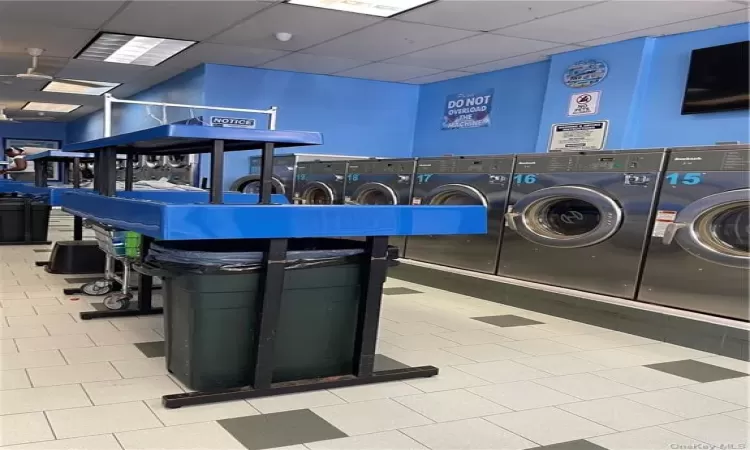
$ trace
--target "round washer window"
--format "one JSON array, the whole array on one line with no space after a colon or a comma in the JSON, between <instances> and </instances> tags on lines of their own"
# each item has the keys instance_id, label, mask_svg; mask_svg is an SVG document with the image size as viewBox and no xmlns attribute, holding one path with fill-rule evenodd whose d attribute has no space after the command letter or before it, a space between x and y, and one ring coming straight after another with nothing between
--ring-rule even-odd
<instances>
[{"instance_id":1,"label":"round washer window","mask_svg":"<svg viewBox=\"0 0 750 450\"><path fill-rule=\"evenodd\" d=\"M594 230L599 224L601 220L601 213L597 207L590 203L579 199L560 199L550 203L539 211L537 218L542 226L554 233L565 236L579 236L584 235Z\"/></svg>"},{"instance_id":2,"label":"round washer window","mask_svg":"<svg viewBox=\"0 0 750 450\"><path fill-rule=\"evenodd\" d=\"M482 200L476 197L460 191L447 191L437 195L430 200L430 205L454 205L458 206L477 205L483 205Z\"/></svg>"},{"instance_id":3,"label":"round washer window","mask_svg":"<svg viewBox=\"0 0 750 450\"><path fill-rule=\"evenodd\" d=\"M315 205L329 205L333 203L333 199L332 199L327 191L320 187L311 187L304 192L303 197L306 204Z\"/></svg>"},{"instance_id":4,"label":"round washer window","mask_svg":"<svg viewBox=\"0 0 750 450\"><path fill-rule=\"evenodd\" d=\"M389 194L380 190L376 189L371 189L361 193L357 199L357 203L367 205L392 205L394 204L393 200Z\"/></svg>"},{"instance_id":5,"label":"round washer window","mask_svg":"<svg viewBox=\"0 0 750 450\"><path fill-rule=\"evenodd\" d=\"M706 244L720 251L740 256L749 256L750 250L750 206L746 203L732 203L712 212L697 220L695 224L697 233Z\"/></svg>"}]
</instances>

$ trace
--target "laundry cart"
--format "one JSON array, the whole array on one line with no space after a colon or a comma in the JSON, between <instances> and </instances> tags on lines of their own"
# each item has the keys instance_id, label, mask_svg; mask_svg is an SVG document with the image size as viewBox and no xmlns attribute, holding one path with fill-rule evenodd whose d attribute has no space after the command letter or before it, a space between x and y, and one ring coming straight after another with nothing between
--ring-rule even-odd
<instances>
[{"instance_id":1,"label":"laundry cart","mask_svg":"<svg viewBox=\"0 0 750 450\"><path fill-rule=\"evenodd\" d=\"M437 375L437 367L427 366L376 372L374 363L382 290L388 266L396 257L387 245L389 235L466 234L487 232L484 206L437 206L433 208L392 205L355 205L345 208L334 205L297 205L273 201L271 181L274 149L322 144L320 133L306 132L218 128L190 125L167 125L69 146L66 150L96 152L101 168L95 193L67 192L62 197L63 209L108 228L141 234L136 266L141 280L137 307L110 311L93 311L85 318L134 316L162 312L152 307L149 293L153 276L163 277L164 287L165 338L167 369L196 392L163 396L164 405L168 408L430 376ZM206 203L172 203L115 196L115 154L169 155L211 153L211 186ZM254 204L226 202L222 188L225 151L258 149L262 152L260 191ZM210 254L227 251L234 255L246 248L252 259L211 266ZM181 252L206 251L200 263L180 264ZM366 236L364 242L329 239ZM330 292L335 292L336 308L332 309ZM310 317L324 317L326 321L305 320ZM182 274L175 268L189 266ZM244 364L231 364L240 357ZM230 339L233 345L220 345Z\"/></svg>"}]
</instances>

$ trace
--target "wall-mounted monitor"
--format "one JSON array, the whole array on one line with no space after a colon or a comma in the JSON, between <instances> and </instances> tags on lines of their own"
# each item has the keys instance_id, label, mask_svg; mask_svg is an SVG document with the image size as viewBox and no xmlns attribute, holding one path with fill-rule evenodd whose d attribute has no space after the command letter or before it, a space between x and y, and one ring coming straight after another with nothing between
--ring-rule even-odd
<instances>
[{"instance_id":1,"label":"wall-mounted monitor","mask_svg":"<svg viewBox=\"0 0 750 450\"><path fill-rule=\"evenodd\" d=\"M692 52L687 82L682 108L682 114L694 114L736 110L750 110L750 41L743 41L719 46L697 49Z\"/></svg>"}]
</instances>

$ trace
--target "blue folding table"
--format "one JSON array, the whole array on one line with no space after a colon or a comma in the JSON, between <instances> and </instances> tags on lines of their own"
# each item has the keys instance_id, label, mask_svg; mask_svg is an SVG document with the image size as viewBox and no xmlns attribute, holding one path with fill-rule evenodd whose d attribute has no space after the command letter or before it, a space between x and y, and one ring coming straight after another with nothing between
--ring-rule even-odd
<instances>
[{"instance_id":1,"label":"blue folding table","mask_svg":"<svg viewBox=\"0 0 750 450\"><path fill-rule=\"evenodd\" d=\"M486 209L482 206L436 206L431 208L383 205L295 205L274 203L271 195L272 185L273 152L275 148L322 144L322 135L314 132L280 131L220 128L190 125L165 125L154 128L67 146L63 151L94 152L98 168L94 193L70 191L62 194L61 201L64 210L115 228L137 232L142 235L140 255L145 256L152 240L258 239L265 244L257 333L252 386L208 392L196 392L163 396L163 404L169 408L220 401L225 401L437 375L437 368L430 366L375 372L373 367L383 283L386 279L388 235L486 234ZM279 318L288 243L288 239L316 237L359 237L366 236L353 371L350 375L279 383L272 382L274 341ZM114 171L116 154L172 155L170 154L211 153L211 177L208 203L180 204L116 196ZM229 204L222 189L225 151L261 149L260 191L257 204ZM160 312L160 308L152 308L150 295L151 279L144 275L140 281L140 293L137 308L117 311L94 311L81 314L82 318L130 316Z\"/></svg>"}]
</instances>

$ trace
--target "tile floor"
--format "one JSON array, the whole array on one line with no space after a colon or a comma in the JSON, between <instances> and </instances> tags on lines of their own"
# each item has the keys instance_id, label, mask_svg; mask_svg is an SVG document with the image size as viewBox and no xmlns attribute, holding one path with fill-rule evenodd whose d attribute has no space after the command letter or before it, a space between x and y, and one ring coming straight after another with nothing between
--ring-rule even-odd
<instances>
[{"instance_id":1,"label":"tile floor","mask_svg":"<svg viewBox=\"0 0 750 450\"><path fill-rule=\"evenodd\" d=\"M746 449L750 429L748 409L749 363L732 359L397 280L387 280L376 364L380 370L428 364L441 368L438 377L168 410L161 406L160 397L187 389L166 372L161 317L148 317L80 322L78 312L95 308L100 298L62 295L62 288L80 283L81 277L50 275L32 263L47 256L49 247L3 246L0 255L0 447L10 449L134 450L139 449L234 449L341 450L460 449L491 450L537 448L565 450L633 450L709 448ZM51 239L69 239L71 219L56 213L51 222Z\"/></svg>"}]
</instances>

